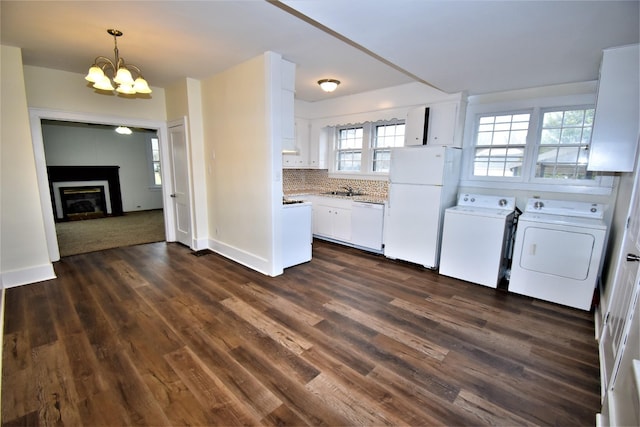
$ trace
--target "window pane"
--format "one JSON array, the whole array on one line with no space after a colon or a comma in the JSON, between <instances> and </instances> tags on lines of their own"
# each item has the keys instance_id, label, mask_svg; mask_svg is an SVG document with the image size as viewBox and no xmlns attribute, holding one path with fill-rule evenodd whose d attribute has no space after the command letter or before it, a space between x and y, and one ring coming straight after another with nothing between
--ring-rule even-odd
<instances>
[{"instance_id":1,"label":"window pane","mask_svg":"<svg viewBox=\"0 0 640 427\"><path fill-rule=\"evenodd\" d=\"M526 145L526 140L528 132L527 130L522 130L520 131L513 131L511 132L509 144L512 145Z\"/></svg>"},{"instance_id":2,"label":"window pane","mask_svg":"<svg viewBox=\"0 0 640 427\"><path fill-rule=\"evenodd\" d=\"M338 153L338 170L345 171L359 171L361 162L361 152L350 152L346 151Z\"/></svg>"},{"instance_id":3,"label":"window pane","mask_svg":"<svg viewBox=\"0 0 640 427\"><path fill-rule=\"evenodd\" d=\"M540 146L536 163L536 177L558 179L594 179L596 175L586 171L587 152L591 134L594 113L594 109L565 109L567 110L548 111L543 114L543 124L539 142Z\"/></svg>"},{"instance_id":4,"label":"window pane","mask_svg":"<svg viewBox=\"0 0 640 427\"><path fill-rule=\"evenodd\" d=\"M563 114L561 113L563 112L552 112L544 114L543 123L543 127L545 128L556 127L561 127Z\"/></svg>"},{"instance_id":5,"label":"window pane","mask_svg":"<svg viewBox=\"0 0 640 427\"><path fill-rule=\"evenodd\" d=\"M390 150L375 150L374 154L373 167L373 171L380 172L388 172L390 165Z\"/></svg>"},{"instance_id":6,"label":"window pane","mask_svg":"<svg viewBox=\"0 0 640 427\"><path fill-rule=\"evenodd\" d=\"M560 140L560 129L543 129L541 135L541 139L540 143L544 145L547 144L558 144Z\"/></svg>"},{"instance_id":7,"label":"window pane","mask_svg":"<svg viewBox=\"0 0 640 427\"><path fill-rule=\"evenodd\" d=\"M489 150L482 148L476 149L474 163L474 176L500 176L505 177L520 176L522 172L523 157L528 133L530 114L522 114L479 117L478 130L476 136L476 147L495 147Z\"/></svg>"},{"instance_id":8,"label":"window pane","mask_svg":"<svg viewBox=\"0 0 640 427\"><path fill-rule=\"evenodd\" d=\"M389 124L383 125L376 126L376 136L373 145L375 147L399 147L404 145L405 128L405 124Z\"/></svg>"},{"instance_id":9,"label":"window pane","mask_svg":"<svg viewBox=\"0 0 640 427\"><path fill-rule=\"evenodd\" d=\"M363 128L351 128L347 129L341 129L339 135L338 148L339 150L348 149L353 149L362 148L363 136Z\"/></svg>"},{"instance_id":10,"label":"window pane","mask_svg":"<svg viewBox=\"0 0 640 427\"><path fill-rule=\"evenodd\" d=\"M482 132L484 133L479 133L477 139L477 145L491 145L492 141L492 133Z\"/></svg>"},{"instance_id":11,"label":"window pane","mask_svg":"<svg viewBox=\"0 0 640 427\"><path fill-rule=\"evenodd\" d=\"M582 126L584 121L584 110L576 110L572 111L566 111L564 115L564 119L563 124L564 127L571 126Z\"/></svg>"}]
</instances>

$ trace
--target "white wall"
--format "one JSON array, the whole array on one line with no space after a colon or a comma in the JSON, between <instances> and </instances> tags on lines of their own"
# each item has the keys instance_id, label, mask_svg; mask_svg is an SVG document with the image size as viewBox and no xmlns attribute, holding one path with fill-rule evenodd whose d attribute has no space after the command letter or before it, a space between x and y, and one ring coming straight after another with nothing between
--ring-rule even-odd
<instances>
[{"instance_id":1,"label":"white wall","mask_svg":"<svg viewBox=\"0 0 640 427\"><path fill-rule=\"evenodd\" d=\"M74 73L32 66L24 66L24 76L26 82L27 100L29 108L35 108L100 115L113 116L151 120L166 120L165 98L164 89L152 87L153 93L140 97L128 97L102 93L90 87L89 83L84 78L84 74Z\"/></svg>"},{"instance_id":2,"label":"white wall","mask_svg":"<svg viewBox=\"0 0 640 427\"><path fill-rule=\"evenodd\" d=\"M0 122L2 122L0 138L0 282L4 288L48 279L55 277L52 265L49 259L43 217L38 188L38 184L29 124L29 118L23 73L21 52L18 48L1 46Z\"/></svg>"},{"instance_id":3,"label":"white wall","mask_svg":"<svg viewBox=\"0 0 640 427\"><path fill-rule=\"evenodd\" d=\"M281 122L279 113L274 119L274 86L280 87L279 80L274 84L275 77L271 63L280 55L267 53L202 81L202 97L204 124L204 159L206 170L209 222L210 247L219 253L266 274L275 275L282 273L282 267L278 265L279 254L275 248L279 239L277 224L280 218L282 190L280 129L274 129Z\"/></svg>"},{"instance_id":4,"label":"white wall","mask_svg":"<svg viewBox=\"0 0 640 427\"><path fill-rule=\"evenodd\" d=\"M296 100L296 116L311 120L312 127L332 126L337 124L362 122L368 120L381 120L393 118L406 118L407 111L413 107L433 103L451 101L458 101L465 98L464 93L448 94L421 83L411 83L358 94L339 97L311 103Z\"/></svg>"},{"instance_id":5,"label":"white wall","mask_svg":"<svg viewBox=\"0 0 640 427\"><path fill-rule=\"evenodd\" d=\"M153 188L151 180L152 173L149 161L150 152L149 147L151 137L157 137L155 132L136 130L130 135L121 135L116 133L113 127L109 127L75 124L64 122L45 122L42 127L46 161L48 166L120 166L119 173L123 207L125 212L163 208L162 193L162 188Z\"/></svg>"}]
</instances>

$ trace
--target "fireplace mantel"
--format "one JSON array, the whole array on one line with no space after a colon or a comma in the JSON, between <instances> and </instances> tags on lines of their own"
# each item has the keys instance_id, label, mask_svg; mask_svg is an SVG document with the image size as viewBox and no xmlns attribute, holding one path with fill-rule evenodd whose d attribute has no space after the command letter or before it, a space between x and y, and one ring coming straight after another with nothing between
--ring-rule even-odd
<instances>
[{"instance_id":1,"label":"fireplace mantel","mask_svg":"<svg viewBox=\"0 0 640 427\"><path fill-rule=\"evenodd\" d=\"M83 181L98 181L103 180L108 182L110 200L111 204L111 215L118 216L123 215L123 209L119 176L119 166L47 166L51 196L53 202L54 193L53 182Z\"/></svg>"}]
</instances>

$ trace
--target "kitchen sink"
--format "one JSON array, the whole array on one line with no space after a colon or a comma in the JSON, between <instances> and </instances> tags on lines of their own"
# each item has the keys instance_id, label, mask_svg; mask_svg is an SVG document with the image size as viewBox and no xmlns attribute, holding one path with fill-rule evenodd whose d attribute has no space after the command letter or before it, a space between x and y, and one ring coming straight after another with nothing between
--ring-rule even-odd
<instances>
[{"instance_id":1,"label":"kitchen sink","mask_svg":"<svg viewBox=\"0 0 640 427\"><path fill-rule=\"evenodd\" d=\"M343 196L347 197L358 196L364 195L364 193L355 191L328 191L330 192L325 192L321 194L328 195Z\"/></svg>"}]
</instances>

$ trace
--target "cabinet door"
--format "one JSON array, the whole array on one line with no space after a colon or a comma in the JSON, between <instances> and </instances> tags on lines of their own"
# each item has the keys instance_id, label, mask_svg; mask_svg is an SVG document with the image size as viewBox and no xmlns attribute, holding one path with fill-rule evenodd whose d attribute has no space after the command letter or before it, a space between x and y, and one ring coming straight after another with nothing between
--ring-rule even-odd
<instances>
[{"instance_id":1,"label":"cabinet door","mask_svg":"<svg viewBox=\"0 0 640 427\"><path fill-rule=\"evenodd\" d=\"M351 209L336 208L332 208L333 212L333 235L332 237L338 240L349 242L351 241Z\"/></svg>"},{"instance_id":2,"label":"cabinet door","mask_svg":"<svg viewBox=\"0 0 640 427\"><path fill-rule=\"evenodd\" d=\"M327 206L321 205L313 204L313 234L329 237L333 237L333 217L332 208Z\"/></svg>"},{"instance_id":3,"label":"cabinet door","mask_svg":"<svg viewBox=\"0 0 640 427\"><path fill-rule=\"evenodd\" d=\"M426 107L417 107L408 111L405 126L405 146L414 145L423 145L424 140L425 120L425 113Z\"/></svg>"},{"instance_id":4,"label":"cabinet door","mask_svg":"<svg viewBox=\"0 0 640 427\"><path fill-rule=\"evenodd\" d=\"M300 168L305 168L309 166L309 149L310 129L310 125L309 120L301 118L295 118L295 132L296 148L298 152L297 167Z\"/></svg>"},{"instance_id":5,"label":"cabinet door","mask_svg":"<svg viewBox=\"0 0 640 427\"><path fill-rule=\"evenodd\" d=\"M638 143L639 131L640 99L639 95L640 89L639 75L640 71L640 50L639 45L634 45L605 50L603 55L592 136L589 153L588 170L597 171L631 172L634 168Z\"/></svg>"},{"instance_id":6,"label":"cabinet door","mask_svg":"<svg viewBox=\"0 0 640 427\"><path fill-rule=\"evenodd\" d=\"M430 106L428 134L427 145L435 145L452 146L456 145L455 141L456 121L458 110L458 103L446 103L444 104L435 104Z\"/></svg>"},{"instance_id":7,"label":"cabinet door","mask_svg":"<svg viewBox=\"0 0 640 427\"><path fill-rule=\"evenodd\" d=\"M282 90L282 148L283 152L292 152L296 151L295 142L295 131L294 108L294 92L287 90Z\"/></svg>"}]
</instances>

